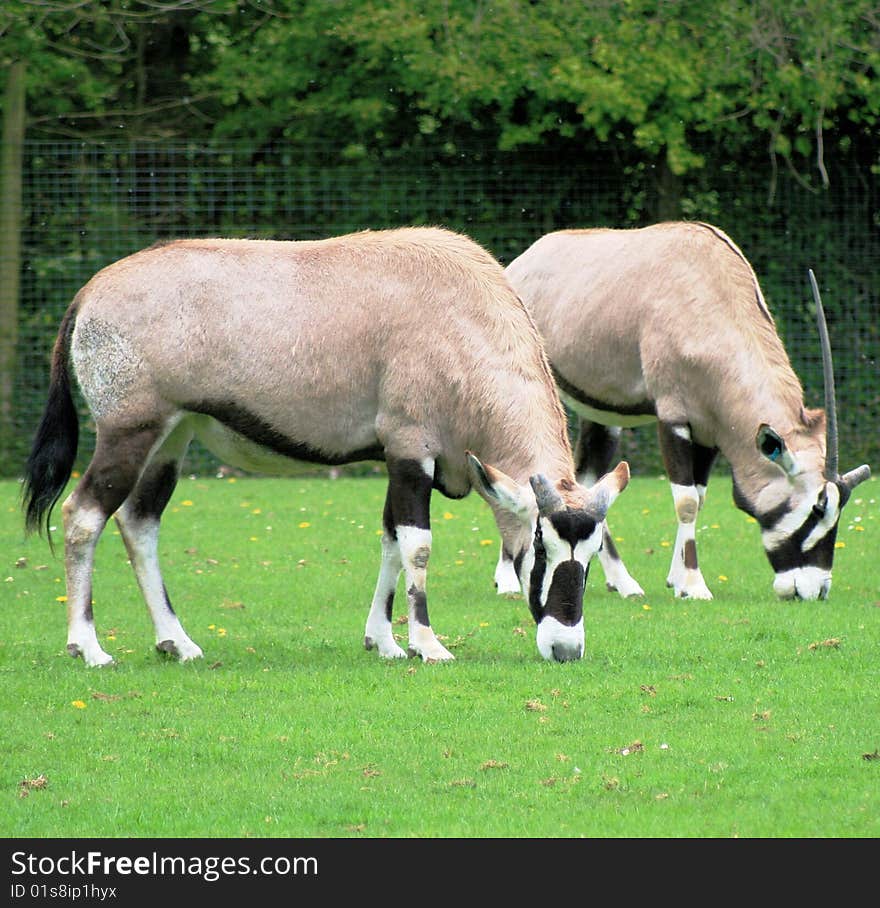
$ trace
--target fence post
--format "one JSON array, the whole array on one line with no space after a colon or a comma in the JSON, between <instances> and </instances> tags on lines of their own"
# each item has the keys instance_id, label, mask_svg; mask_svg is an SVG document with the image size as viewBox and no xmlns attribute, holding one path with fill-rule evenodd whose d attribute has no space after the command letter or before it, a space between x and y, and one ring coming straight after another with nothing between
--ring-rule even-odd
<instances>
[{"instance_id":1,"label":"fence post","mask_svg":"<svg viewBox=\"0 0 880 908\"><path fill-rule=\"evenodd\" d=\"M0 465L5 466L0 473L8 473L13 466L8 461L15 449L14 396L15 355L18 332L19 291L21 260L22 175L23 146L25 130L25 63L15 60L8 69L4 101L4 117L0 155Z\"/></svg>"}]
</instances>

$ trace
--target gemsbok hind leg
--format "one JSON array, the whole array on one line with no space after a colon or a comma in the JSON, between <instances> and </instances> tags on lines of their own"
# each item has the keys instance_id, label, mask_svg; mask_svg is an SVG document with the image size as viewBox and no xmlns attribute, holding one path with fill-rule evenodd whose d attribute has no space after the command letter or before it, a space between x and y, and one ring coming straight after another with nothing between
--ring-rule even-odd
<instances>
[{"instance_id":1,"label":"gemsbok hind leg","mask_svg":"<svg viewBox=\"0 0 880 908\"><path fill-rule=\"evenodd\" d=\"M591 487L607 472L618 449L621 428L617 426L608 426L580 419L578 436L574 446L575 462L578 481L587 488ZM603 543L598 555L609 591L616 591L624 598L645 596L643 589L630 574L620 556L611 534L606 520L603 526Z\"/></svg>"},{"instance_id":2,"label":"gemsbok hind leg","mask_svg":"<svg viewBox=\"0 0 880 908\"><path fill-rule=\"evenodd\" d=\"M143 425L135 428L99 429L93 457L81 480L62 506L64 528L68 626L67 651L72 657L81 656L89 667L113 663L113 658L103 650L97 638L92 607L92 578L96 546L109 517L119 508L137 482L142 467L160 434L159 425Z\"/></svg>"},{"instance_id":3,"label":"gemsbok hind leg","mask_svg":"<svg viewBox=\"0 0 880 908\"><path fill-rule=\"evenodd\" d=\"M155 631L155 644L158 651L174 656L182 662L203 657L202 649L190 639L173 609L160 571L158 545L161 516L175 489L179 475L180 466L191 438L191 431L184 425L178 425L152 457L133 489L115 515L116 520L140 589L150 613Z\"/></svg>"},{"instance_id":4,"label":"gemsbok hind leg","mask_svg":"<svg viewBox=\"0 0 880 908\"><path fill-rule=\"evenodd\" d=\"M389 482L383 518L382 563L366 625L364 643L368 650L376 648L382 657L420 656L425 662L448 661L455 658L439 641L430 625L426 592L427 566L431 551L430 500L433 482L434 461L388 458L387 463ZM404 652L394 640L392 630L393 600L401 571L405 577L408 605L408 651Z\"/></svg>"},{"instance_id":5,"label":"gemsbok hind leg","mask_svg":"<svg viewBox=\"0 0 880 908\"><path fill-rule=\"evenodd\" d=\"M689 425L660 422L658 432L660 448L671 487L678 526L667 582L677 597L709 600L713 597L705 582L698 564L695 534L697 517L704 503L709 473L718 452L693 442Z\"/></svg>"}]
</instances>

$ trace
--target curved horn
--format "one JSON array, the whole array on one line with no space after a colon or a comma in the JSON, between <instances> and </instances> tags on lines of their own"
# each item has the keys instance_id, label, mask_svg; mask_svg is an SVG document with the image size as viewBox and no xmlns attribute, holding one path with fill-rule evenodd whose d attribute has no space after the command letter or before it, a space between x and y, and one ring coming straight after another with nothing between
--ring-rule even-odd
<instances>
[{"instance_id":1,"label":"curved horn","mask_svg":"<svg viewBox=\"0 0 880 908\"><path fill-rule=\"evenodd\" d=\"M540 514L546 516L565 507L561 496L544 474L536 474L530 478L530 483L535 495L538 508Z\"/></svg>"},{"instance_id":2,"label":"curved horn","mask_svg":"<svg viewBox=\"0 0 880 908\"><path fill-rule=\"evenodd\" d=\"M838 479L838 434L834 380L831 351L824 312L816 280L811 268L809 274L813 295L815 301L823 364L826 423L826 454L824 475L827 480L834 481Z\"/></svg>"},{"instance_id":3,"label":"curved horn","mask_svg":"<svg viewBox=\"0 0 880 908\"><path fill-rule=\"evenodd\" d=\"M853 489L862 482L870 478L871 472L870 467L866 464L854 469L849 471L840 478L842 483L844 483L848 488Z\"/></svg>"}]
</instances>

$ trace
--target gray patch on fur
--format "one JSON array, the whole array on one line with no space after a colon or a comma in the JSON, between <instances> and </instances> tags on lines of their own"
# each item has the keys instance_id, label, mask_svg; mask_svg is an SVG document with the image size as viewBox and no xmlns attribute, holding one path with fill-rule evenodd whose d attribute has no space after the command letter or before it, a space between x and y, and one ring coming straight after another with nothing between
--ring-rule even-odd
<instances>
[{"instance_id":1,"label":"gray patch on fur","mask_svg":"<svg viewBox=\"0 0 880 908\"><path fill-rule=\"evenodd\" d=\"M72 347L72 358L78 382L93 414L98 419L115 408L120 399L124 398L134 383L139 359L128 339L117 331L115 327L98 319L87 319L78 321L74 331Z\"/></svg>"}]
</instances>

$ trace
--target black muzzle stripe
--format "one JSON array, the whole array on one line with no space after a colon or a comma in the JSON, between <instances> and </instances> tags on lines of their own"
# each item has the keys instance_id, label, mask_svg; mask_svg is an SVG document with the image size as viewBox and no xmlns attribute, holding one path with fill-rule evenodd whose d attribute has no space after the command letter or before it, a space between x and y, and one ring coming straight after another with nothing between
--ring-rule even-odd
<instances>
[{"instance_id":1,"label":"black muzzle stripe","mask_svg":"<svg viewBox=\"0 0 880 908\"><path fill-rule=\"evenodd\" d=\"M586 571L578 561L572 559L560 563L555 567L546 603L544 607L544 617L552 617L564 625L573 626L581 620L583 613L583 599L586 577Z\"/></svg>"}]
</instances>

